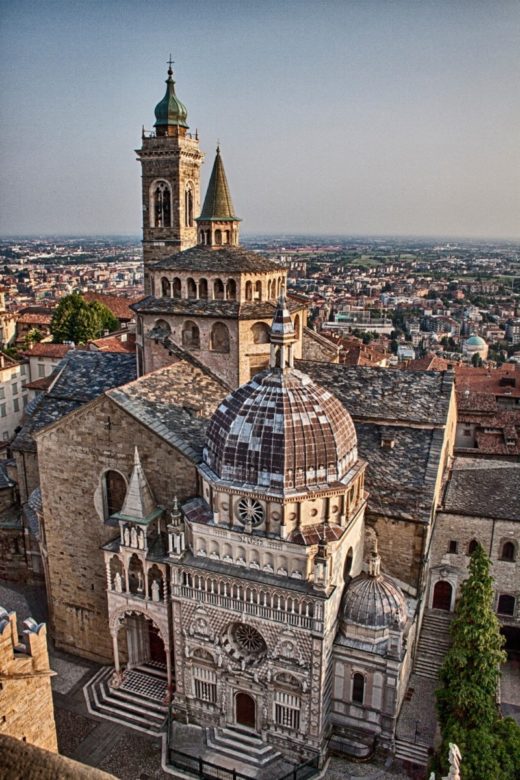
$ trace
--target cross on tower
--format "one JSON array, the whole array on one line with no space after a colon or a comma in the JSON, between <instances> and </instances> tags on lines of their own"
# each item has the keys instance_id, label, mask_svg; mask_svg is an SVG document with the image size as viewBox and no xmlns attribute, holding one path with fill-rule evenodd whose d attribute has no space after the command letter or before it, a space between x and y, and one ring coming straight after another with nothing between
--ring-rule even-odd
<instances>
[{"instance_id":1,"label":"cross on tower","mask_svg":"<svg viewBox=\"0 0 520 780\"><path fill-rule=\"evenodd\" d=\"M172 72L172 66L174 63L173 59L172 61L172 56L170 52L170 56L169 59L167 63L169 66L169 73Z\"/></svg>"}]
</instances>

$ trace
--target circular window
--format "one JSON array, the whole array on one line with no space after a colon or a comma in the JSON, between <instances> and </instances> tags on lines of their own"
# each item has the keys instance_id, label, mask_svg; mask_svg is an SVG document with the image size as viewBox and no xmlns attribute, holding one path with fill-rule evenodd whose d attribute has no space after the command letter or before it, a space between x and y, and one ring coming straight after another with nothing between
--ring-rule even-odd
<instances>
[{"instance_id":1,"label":"circular window","mask_svg":"<svg viewBox=\"0 0 520 780\"><path fill-rule=\"evenodd\" d=\"M244 662L249 666L254 666L260 663L265 659L267 652L267 646L263 637L254 627L244 623L235 623L228 627L224 635L222 643L224 649L230 657L239 662Z\"/></svg>"},{"instance_id":2,"label":"circular window","mask_svg":"<svg viewBox=\"0 0 520 780\"><path fill-rule=\"evenodd\" d=\"M263 507L259 501L249 498L241 498L238 503L238 518L242 524L251 523L252 526L257 526L263 521L264 515Z\"/></svg>"}]
</instances>

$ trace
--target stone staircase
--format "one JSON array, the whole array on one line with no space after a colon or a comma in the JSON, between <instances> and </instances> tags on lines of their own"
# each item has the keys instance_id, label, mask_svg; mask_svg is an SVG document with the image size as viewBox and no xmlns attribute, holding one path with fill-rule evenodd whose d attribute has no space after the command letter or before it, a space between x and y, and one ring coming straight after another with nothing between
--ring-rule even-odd
<instances>
[{"instance_id":1,"label":"stone staircase","mask_svg":"<svg viewBox=\"0 0 520 780\"><path fill-rule=\"evenodd\" d=\"M424 614L419 641L414 664L414 671L417 675L437 680L439 671L444 660L445 655L451 644L449 630L453 617L453 613L446 612L439 610L426 610Z\"/></svg>"},{"instance_id":2,"label":"stone staircase","mask_svg":"<svg viewBox=\"0 0 520 780\"><path fill-rule=\"evenodd\" d=\"M398 738L395 742L394 754L396 758L404 762L407 762L422 766L427 766L429 759L428 747L408 740Z\"/></svg>"},{"instance_id":3,"label":"stone staircase","mask_svg":"<svg viewBox=\"0 0 520 780\"><path fill-rule=\"evenodd\" d=\"M109 683L114 673L113 667L101 667L83 689L88 709L90 713L114 722L155 736L164 729L168 708L163 702L166 691L166 672L158 665L152 663L135 667L127 672L126 679L119 688L110 687Z\"/></svg>"},{"instance_id":4,"label":"stone staircase","mask_svg":"<svg viewBox=\"0 0 520 780\"><path fill-rule=\"evenodd\" d=\"M225 728L211 728L206 730L206 740L207 750L204 755L205 760L227 768L234 768L243 775L253 778L274 778L282 776L296 767L285 759L280 752L262 740L257 734L238 727L227 727Z\"/></svg>"}]
</instances>

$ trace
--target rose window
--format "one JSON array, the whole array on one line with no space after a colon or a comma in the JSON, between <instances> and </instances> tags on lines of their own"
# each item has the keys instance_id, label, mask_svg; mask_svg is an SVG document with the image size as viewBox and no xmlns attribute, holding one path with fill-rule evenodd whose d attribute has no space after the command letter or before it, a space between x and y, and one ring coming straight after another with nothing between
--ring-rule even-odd
<instances>
[{"instance_id":1,"label":"rose window","mask_svg":"<svg viewBox=\"0 0 520 780\"><path fill-rule=\"evenodd\" d=\"M264 515L264 511L262 505L259 501L249 498L241 498L238 503L238 517L241 523L246 524L250 522L253 527L258 525L263 521Z\"/></svg>"},{"instance_id":2,"label":"rose window","mask_svg":"<svg viewBox=\"0 0 520 780\"><path fill-rule=\"evenodd\" d=\"M222 643L223 647L230 656L236 661L250 666L259 664L265 657L267 653L267 647L265 641L260 633L253 627L244 623L234 623L226 630Z\"/></svg>"}]
</instances>

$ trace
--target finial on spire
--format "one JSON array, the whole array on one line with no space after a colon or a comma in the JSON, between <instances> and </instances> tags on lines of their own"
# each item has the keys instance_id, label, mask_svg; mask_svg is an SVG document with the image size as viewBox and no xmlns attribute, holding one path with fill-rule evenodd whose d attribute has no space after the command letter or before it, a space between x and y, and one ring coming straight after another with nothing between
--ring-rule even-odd
<instances>
[{"instance_id":1,"label":"finial on spire","mask_svg":"<svg viewBox=\"0 0 520 780\"><path fill-rule=\"evenodd\" d=\"M219 155L220 153L220 141L221 140L217 139L216 154Z\"/></svg>"},{"instance_id":2,"label":"finial on spire","mask_svg":"<svg viewBox=\"0 0 520 780\"><path fill-rule=\"evenodd\" d=\"M369 575L376 578L380 576L381 560L378 551L378 546L377 537L374 535L372 543L372 547L369 560Z\"/></svg>"},{"instance_id":3,"label":"finial on spire","mask_svg":"<svg viewBox=\"0 0 520 780\"><path fill-rule=\"evenodd\" d=\"M168 76L172 77L173 76L173 72L172 65L173 65L175 61L172 60L172 56L170 52L170 56L169 59L167 63L169 67L168 68Z\"/></svg>"}]
</instances>

